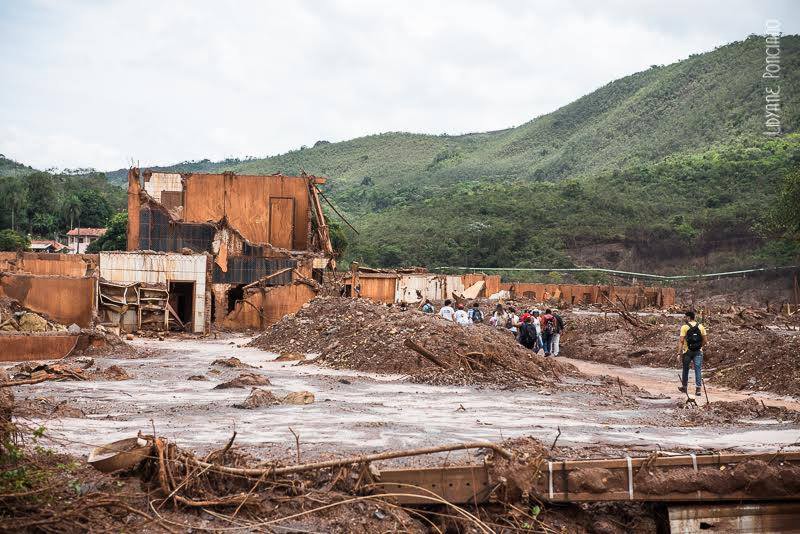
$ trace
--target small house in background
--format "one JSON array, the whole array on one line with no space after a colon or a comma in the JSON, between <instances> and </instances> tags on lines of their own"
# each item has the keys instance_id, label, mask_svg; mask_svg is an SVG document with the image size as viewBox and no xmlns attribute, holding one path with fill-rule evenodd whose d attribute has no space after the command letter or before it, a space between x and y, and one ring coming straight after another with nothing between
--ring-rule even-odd
<instances>
[{"instance_id":1,"label":"small house in background","mask_svg":"<svg viewBox=\"0 0 800 534\"><path fill-rule=\"evenodd\" d=\"M69 248L65 245L57 241L49 240L32 240L30 244L30 249L32 252L45 253L67 253Z\"/></svg>"},{"instance_id":2,"label":"small house in background","mask_svg":"<svg viewBox=\"0 0 800 534\"><path fill-rule=\"evenodd\" d=\"M85 254L88 245L106 233L106 228L73 228L67 233L69 253Z\"/></svg>"}]
</instances>

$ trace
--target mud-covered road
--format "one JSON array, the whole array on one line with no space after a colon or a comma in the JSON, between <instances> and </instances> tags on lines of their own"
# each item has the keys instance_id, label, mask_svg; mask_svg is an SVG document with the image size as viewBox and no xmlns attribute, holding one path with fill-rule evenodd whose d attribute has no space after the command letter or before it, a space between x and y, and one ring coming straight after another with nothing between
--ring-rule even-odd
<instances>
[{"instance_id":1,"label":"mud-covered road","mask_svg":"<svg viewBox=\"0 0 800 534\"><path fill-rule=\"evenodd\" d=\"M550 389L501 390L421 385L399 381L399 376L377 375L273 361L276 355L254 348L240 347L250 339L236 336L222 340L184 339L138 339L132 343L143 352L140 358L97 358L100 366L120 365L134 377L127 381L48 382L14 389L19 401L43 396L68 403L86 412L86 418L36 419L47 428L47 436L61 438L64 447L75 454L86 454L89 446L150 432L154 425L157 432L201 453L221 446L236 429L237 443L261 455L285 457L294 453L295 442L289 427L299 434L303 450L309 454L360 452L427 446L469 440L497 440L529 434L550 444L560 426L559 445L578 447L596 445L633 450L731 448L746 450L776 449L799 440L800 424L767 419L728 421L718 426L681 427L673 422L681 396L670 381L664 390L658 388L655 374L665 370L647 369L651 376L643 385L654 394L639 394L634 407L617 406L613 398L600 399L588 393ZM250 389L212 389L217 384L237 376L241 370L216 367L221 373L212 373L211 361L234 356L257 368L252 370L267 375L273 386L263 386L280 396L292 391L309 390L317 397L313 405L284 405L247 410L232 407L246 398ZM635 383L636 369L626 369L624 379ZM190 375L207 375L208 381L187 381ZM594 375L586 362L572 362ZM608 375L609 365L599 364Z\"/></svg>"}]
</instances>

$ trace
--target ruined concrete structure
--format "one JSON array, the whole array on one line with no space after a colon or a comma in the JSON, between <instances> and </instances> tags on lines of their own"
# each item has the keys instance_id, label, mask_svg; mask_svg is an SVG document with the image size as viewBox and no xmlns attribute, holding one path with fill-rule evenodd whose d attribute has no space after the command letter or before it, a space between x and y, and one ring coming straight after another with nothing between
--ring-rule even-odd
<instances>
[{"instance_id":1,"label":"ruined concrete structure","mask_svg":"<svg viewBox=\"0 0 800 534\"><path fill-rule=\"evenodd\" d=\"M350 272L345 282L345 295L355 295L354 288L358 288L361 296L377 302L392 303L418 303L425 299L433 300L486 298L496 295L511 299L525 299L574 305L605 304L609 300L615 303L621 301L629 308L636 309L647 307L665 308L675 304L675 289L666 287L521 283L517 282L503 283L499 275L488 275L480 273L460 275L452 275L413 271L389 271L364 268L356 265Z\"/></svg>"},{"instance_id":2,"label":"ruined concrete structure","mask_svg":"<svg viewBox=\"0 0 800 534\"><path fill-rule=\"evenodd\" d=\"M21 305L33 311L47 316L52 320L65 325L76 324L82 327L90 326L96 307L96 288L98 256L90 254L73 255L42 253L2 252L0 256L0 297L7 297L19 301Z\"/></svg>"},{"instance_id":3,"label":"ruined concrete structure","mask_svg":"<svg viewBox=\"0 0 800 534\"><path fill-rule=\"evenodd\" d=\"M326 179L312 176L209 174L181 174L134 170L128 174L128 253L124 256L101 256L101 276L106 281L120 284L137 282L164 286L169 293L169 305L164 313L167 324L171 315L181 324L191 324L193 332L207 331L212 324L232 329L264 327L295 311L317 293L324 268L335 266L327 225L320 203L317 188ZM168 253L159 268L166 274L145 279L133 273L155 253ZM194 268L177 272L171 266L180 261L176 255L191 255ZM115 269L112 278L106 277L104 263L129 264Z\"/></svg>"}]
</instances>

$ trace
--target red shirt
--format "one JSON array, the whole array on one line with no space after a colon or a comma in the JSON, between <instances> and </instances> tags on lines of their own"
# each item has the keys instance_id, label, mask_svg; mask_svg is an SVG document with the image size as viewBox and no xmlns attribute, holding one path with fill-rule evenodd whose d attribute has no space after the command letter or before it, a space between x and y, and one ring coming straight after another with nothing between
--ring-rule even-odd
<instances>
[{"instance_id":1,"label":"red shirt","mask_svg":"<svg viewBox=\"0 0 800 534\"><path fill-rule=\"evenodd\" d=\"M543 331L545 329L548 322L551 321L555 321L555 317L553 315L549 314L545 314L540 317L540 323L542 327Z\"/></svg>"}]
</instances>

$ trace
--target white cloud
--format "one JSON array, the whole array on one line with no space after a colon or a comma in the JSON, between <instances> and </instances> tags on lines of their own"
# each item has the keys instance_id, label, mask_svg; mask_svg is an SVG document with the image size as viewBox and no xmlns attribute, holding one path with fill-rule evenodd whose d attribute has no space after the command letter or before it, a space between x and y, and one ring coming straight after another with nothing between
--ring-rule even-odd
<instances>
[{"instance_id":1,"label":"white cloud","mask_svg":"<svg viewBox=\"0 0 800 534\"><path fill-rule=\"evenodd\" d=\"M793 2L639 2L634 9L629 3L492 1L397 2L360 0L216 2L209 0L178 2L50 2L26 3L5 2L0 8L0 60L4 81L0 86L0 153L41 168L91 166L107 170L126 166L132 157L144 164L167 163L188 159L275 154L321 139L338 140L385 131L399 130L439 134L498 129L525 122L567 103L609 81L654 65L668 63L763 30L764 18L782 18L787 33L796 32L797 8Z\"/></svg>"}]
</instances>

